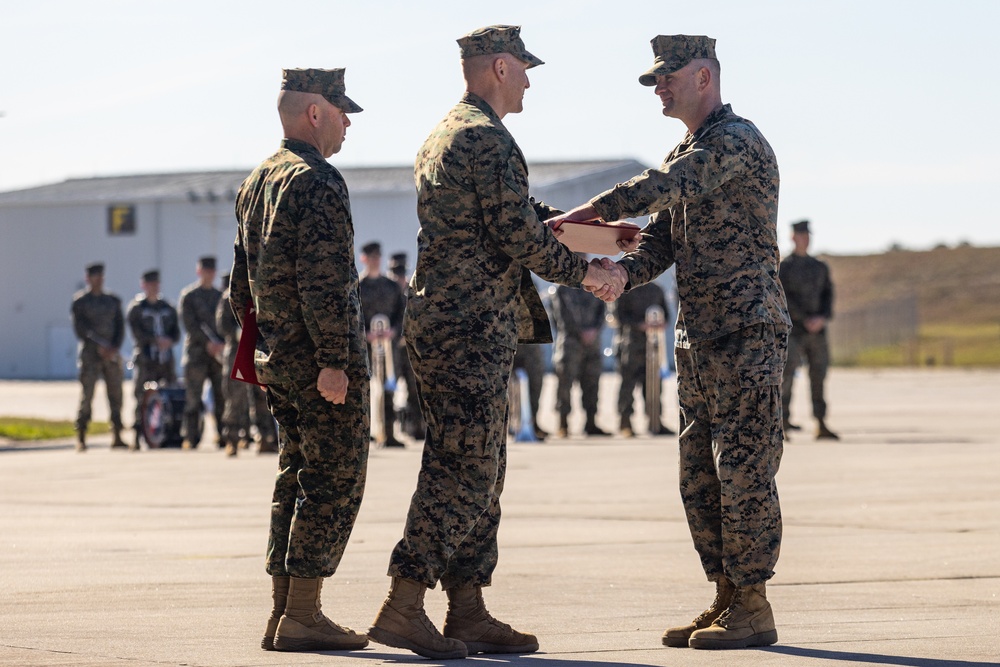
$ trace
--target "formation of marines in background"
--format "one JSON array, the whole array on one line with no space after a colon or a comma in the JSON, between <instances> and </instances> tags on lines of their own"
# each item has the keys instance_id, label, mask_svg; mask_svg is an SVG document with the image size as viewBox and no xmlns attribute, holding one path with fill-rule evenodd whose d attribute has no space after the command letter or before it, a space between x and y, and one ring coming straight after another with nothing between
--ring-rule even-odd
<instances>
[{"instance_id":1,"label":"formation of marines in background","mask_svg":"<svg viewBox=\"0 0 1000 667\"><path fill-rule=\"evenodd\" d=\"M248 437L250 413L263 414L260 395L277 425L278 457L266 562L274 604L260 646L281 651L358 650L372 640L438 660L476 654L537 652L538 639L491 616L483 600L498 560L497 533L505 478L509 382L515 363L552 339L549 320L531 273L559 285L554 302L559 432L567 435L571 382L582 383L588 435L607 435L596 424L596 382L585 359L600 359L599 330L609 301L621 326L621 432L632 435L632 401L646 342L663 324L647 324L646 312L669 306L650 282L675 264L680 302L675 334L680 407L680 488L694 544L717 595L709 608L687 625L666 630L663 645L717 650L774 644L778 638L764 583L773 576L782 536L775 478L788 422L786 347L799 318L830 318L832 293L817 300L801 289L802 312L789 317L779 272L776 232L778 173L775 155L758 129L722 102L714 40L704 36L660 35L652 40L654 65L638 79L660 96L664 115L684 120L689 132L663 163L565 213L530 198L527 163L502 118L522 111L528 69L543 64L522 42L519 25L483 27L458 39L466 93L430 134L416 157L418 257L408 285L381 275L381 248L374 242L361 248L365 274L357 274L348 186L327 159L342 149L351 115L363 110L345 94L344 69L285 69L277 106L284 134L280 148L249 175L237 195L233 270L225 294L214 287L215 258L199 260L197 281L182 291L179 314L158 296L156 272L143 274L143 291L128 309L136 344L137 377L166 380L169 353L184 323L185 447L198 447L203 384L211 381L216 421L226 445ZM371 433L371 357L382 339L420 409L424 454L402 537L389 556L387 597L366 634L340 626L321 611L322 583L337 571L362 501ZM102 291L103 266L87 269L89 289L73 301L74 324L81 341L82 402L77 426L83 448L95 380L103 375L112 405L113 446L121 447L121 301ZM559 242L562 221L613 220L652 215L637 239L618 243L625 257L588 261ZM256 313L255 372L264 385L228 402L240 385L222 386L223 367L230 367L244 312ZM449 603L442 631L426 616L423 596L441 582ZM380 445L395 446L392 386L375 386L388 427ZM802 336L794 345L825 371L815 340ZM814 380L813 409L824 438L825 404ZM652 411L650 432L669 432ZM807 282L828 288L829 275ZM386 324L376 332L369 325L380 316ZM405 256L393 260L405 278Z\"/></svg>"}]
</instances>

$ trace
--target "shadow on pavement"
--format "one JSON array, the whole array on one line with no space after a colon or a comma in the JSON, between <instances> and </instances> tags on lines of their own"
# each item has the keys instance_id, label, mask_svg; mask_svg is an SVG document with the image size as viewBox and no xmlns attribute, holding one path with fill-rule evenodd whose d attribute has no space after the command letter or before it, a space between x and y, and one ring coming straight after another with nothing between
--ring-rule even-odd
<instances>
[{"instance_id":1,"label":"shadow on pavement","mask_svg":"<svg viewBox=\"0 0 1000 667\"><path fill-rule=\"evenodd\" d=\"M573 659L554 659L544 652L532 655L504 654L481 654L471 655L465 660L478 660L487 661L492 665L499 665L513 667L661 667L663 666L646 663L634 663L617 661L611 662L599 660ZM352 658L372 659L389 664L418 664L424 667L453 667L457 662L453 660L430 660L414 654L387 653L380 650L371 651L364 650L349 653Z\"/></svg>"},{"instance_id":2,"label":"shadow on pavement","mask_svg":"<svg viewBox=\"0 0 1000 667\"><path fill-rule=\"evenodd\" d=\"M997 667L998 662L985 662L914 657L864 653L847 651L836 651L804 648L789 646L774 646L758 649L763 651L807 658L844 661L856 664L863 663L886 665L898 665L906 667Z\"/></svg>"}]
</instances>

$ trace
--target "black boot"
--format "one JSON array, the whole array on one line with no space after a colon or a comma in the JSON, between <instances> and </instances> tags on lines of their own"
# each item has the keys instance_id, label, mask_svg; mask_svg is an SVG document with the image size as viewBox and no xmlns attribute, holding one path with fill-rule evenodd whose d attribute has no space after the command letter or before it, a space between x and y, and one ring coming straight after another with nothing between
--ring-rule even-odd
<instances>
[{"instance_id":1,"label":"black boot","mask_svg":"<svg viewBox=\"0 0 1000 667\"><path fill-rule=\"evenodd\" d=\"M609 436L610 434L599 428L596 424L595 415L588 415L584 431L587 436Z\"/></svg>"}]
</instances>

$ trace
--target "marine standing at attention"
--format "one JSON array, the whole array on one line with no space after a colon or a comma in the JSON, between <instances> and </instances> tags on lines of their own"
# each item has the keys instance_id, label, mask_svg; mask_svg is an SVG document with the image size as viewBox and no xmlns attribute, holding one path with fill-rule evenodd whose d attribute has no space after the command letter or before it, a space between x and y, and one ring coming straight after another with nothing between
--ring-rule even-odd
<instances>
[{"instance_id":1,"label":"marine standing at attention","mask_svg":"<svg viewBox=\"0 0 1000 667\"><path fill-rule=\"evenodd\" d=\"M784 428L785 432L801 428L790 422L790 407L794 374L802 359L807 363L813 415L817 422L816 439L838 440L839 436L828 428L826 421L827 406L824 394L824 385L829 363L829 349L826 331L827 324L833 315L833 286L828 265L808 253L811 236L808 219L792 223L794 252L783 259L779 267L779 277L786 296L792 326L788 347L788 361L784 370L782 390Z\"/></svg>"},{"instance_id":2,"label":"marine standing at attention","mask_svg":"<svg viewBox=\"0 0 1000 667\"><path fill-rule=\"evenodd\" d=\"M680 490L693 540L707 578L716 583L716 597L710 608L686 626L667 629L661 641L668 646L719 649L766 645L778 641L771 608L766 598L765 582L773 576L781 541L781 518L775 479L782 452L781 385L790 322L778 276L777 219L779 175L775 154L757 127L722 102L714 39L703 36L663 35L653 38L654 66L638 78L659 96L664 115L682 120L689 131L659 167L642 173L549 223L555 226L562 220L613 220L652 214L650 222L633 242L619 244L629 251L617 264L603 260L632 286L650 282L675 263L680 303L675 348L681 421L680 450Z\"/></svg>"},{"instance_id":3,"label":"marine standing at attention","mask_svg":"<svg viewBox=\"0 0 1000 667\"><path fill-rule=\"evenodd\" d=\"M215 313L223 292L214 286L216 271L216 258L210 255L199 258L196 271L198 279L183 289L180 294L178 308L185 331L182 361L185 387L184 428L183 449L197 449L203 433L199 423L203 407L202 396L205 380L210 382L216 430L221 433L222 416L224 409L224 397L222 389L222 367L221 358L225 342L216 330Z\"/></svg>"},{"instance_id":4,"label":"marine standing at attention","mask_svg":"<svg viewBox=\"0 0 1000 667\"><path fill-rule=\"evenodd\" d=\"M121 300L117 295L104 292L104 265L99 262L86 266L86 281L88 288L74 295L71 310L74 331L79 341L78 363L81 397L75 427L77 435L76 451L86 451L86 435L91 416L93 397L97 379L104 378L110 409L110 418L113 434L112 448L123 448L127 446L121 437L122 423L121 419L123 368L119 351L124 338L124 323Z\"/></svg>"},{"instance_id":5,"label":"marine standing at attention","mask_svg":"<svg viewBox=\"0 0 1000 667\"><path fill-rule=\"evenodd\" d=\"M278 151L260 164L241 185L236 204L238 227L230 286L230 305L241 321L247 302L253 301L259 332L254 362L259 381L267 384L268 405L279 426L278 474L274 486L266 568L272 579L273 609L264 634L262 648L290 651L354 650L366 647L367 637L330 621L321 611L321 582L336 572L360 507L366 479L369 430L369 369L354 256L354 234L348 190L341 173L325 160L342 149L350 116L362 109L346 96L343 69L286 69L277 106L285 136Z\"/></svg>"},{"instance_id":6,"label":"marine standing at attention","mask_svg":"<svg viewBox=\"0 0 1000 667\"><path fill-rule=\"evenodd\" d=\"M417 266L409 287L404 334L427 427L422 464L402 538L392 552L388 573L392 578L391 590L368 634L373 640L437 659L465 657L469 653L523 653L538 650L537 639L492 618L483 603L482 588L490 585L497 558L497 533L506 466L508 385L516 343L551 341L548 319L531 278L531 271L552 282L601 288L613 281L609 272L571 253L540 220L556 213L528 197L527 164L502 119L509 113L520 113L528 83L527 69L543 63L525 49L517 25L482 28L459 39L466 93L427 138L416 158L417 213L420 223ZM424 613L423 594L440 581L448 596L448 610L442 636ZM620 290L620 281L608 288Z\"/></svg>"}]
</instances>

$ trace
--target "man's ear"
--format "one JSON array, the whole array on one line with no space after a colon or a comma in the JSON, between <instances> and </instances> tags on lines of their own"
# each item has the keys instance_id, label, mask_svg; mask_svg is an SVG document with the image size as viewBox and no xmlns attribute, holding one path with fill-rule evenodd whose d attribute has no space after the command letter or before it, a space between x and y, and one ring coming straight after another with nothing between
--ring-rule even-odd
<instances>
[{"instance_id":1,"label":"man's ear","mask_svg":"<svg viewBox=\"0 0 1000 667\"><path fill-rule=\"evenodd\" d=\"M507 64L503 58L498 56L494 59L493 64L493 70L498 79L502 80L505 79L508 69Z\"/></svg>"},{"instance_id":2,"label":"man's ear","mask_svg":"<svg viewBox=\"0 0 1000 667\"><path fill-rule=\"evenodd\" d=\"M320 114L319 108L317 104L313 103L307 107L306 112L307 118L310 123L313 127L318 127Z\"/></svg>"},{"instance_id":3,"label":"man's ear","mask_svg":"<svg viewBox=\"0 0 1000 667\"><path fill-rule=\"evenodd\" d=\"M708 88L712 80L712 71L706 66L699 69L697 73L697 82L698 90L700 91Z\"/></svg>"}]
</instances>

